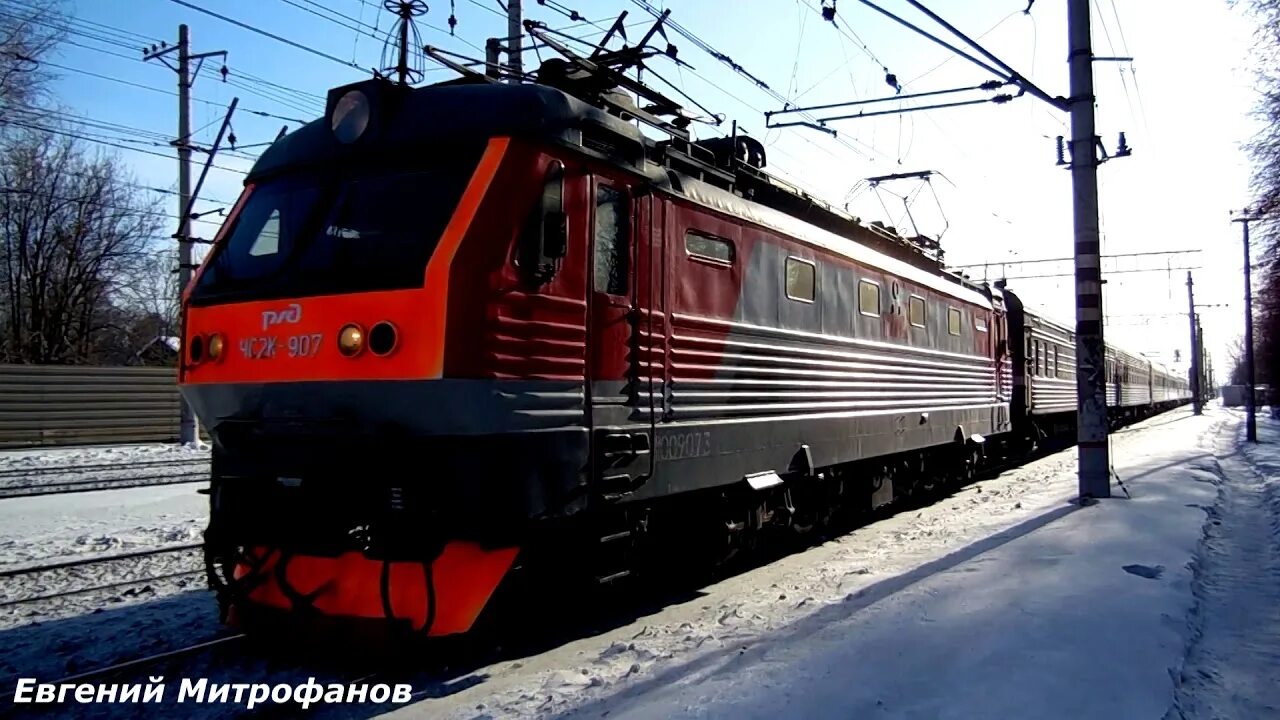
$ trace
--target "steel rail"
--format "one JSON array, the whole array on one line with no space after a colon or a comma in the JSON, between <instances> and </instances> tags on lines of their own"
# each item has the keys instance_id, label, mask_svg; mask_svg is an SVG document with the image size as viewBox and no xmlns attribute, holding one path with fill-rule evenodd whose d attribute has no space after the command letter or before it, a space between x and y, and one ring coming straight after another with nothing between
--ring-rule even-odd
<instances>
[{"instance_id":1,"label":"steel rail","mask_svg":"<svg viewBox=\"0 0 1280 720\"><path fill-rule=\"evenodd\" d=\"M106 563L122 560L166 554L198 549L203 548L203 543L188 543L180 545L172 545L156 548L109 555L100 555L92 557L34 566L27 566L0 570L0 578L13 577L34 574L56 570Z\"/></svg>"},{"instance_id":2,"label":"steel rail","mask_svg":"<svg viewBox=\"0 0 1280 720\"><path fill-rule=\"evenodd\" d=\"M101 463L73 465L69 464L29 467L0 468L0 477L69 474L102 471L124 471L141 468L172 467L186 465L209 464L209 459L168 459L125 463Z\"/></svg>"},{"instance_id":3,"label":"steel rail","mask_svg":"<svg viewBox=\"0 0 1280 720\"><path fill-rule=\"evenodd\" d=\"M119 478L98 478L42 483L29 483L21 485L0 486L0 499L4 499L47 495L66 494L95 491L196 483L208 481L208 472L195 473L127 477Z\"/></svg>"}]
</instances>

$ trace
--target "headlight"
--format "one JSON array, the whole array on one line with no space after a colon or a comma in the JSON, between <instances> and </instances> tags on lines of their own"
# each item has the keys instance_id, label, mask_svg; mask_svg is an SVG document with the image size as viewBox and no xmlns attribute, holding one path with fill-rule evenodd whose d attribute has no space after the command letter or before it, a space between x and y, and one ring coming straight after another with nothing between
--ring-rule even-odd
<instances>
[{"instance_id":1,"label":"headlight","mask_svg":"<svg viewBox=\"0 0 1280 720\"><path fill-rule=\"evenodd\" d=\"M221 333L215 333L209 338L207 351L208 357L212 360L217 360L221 357L225 347L225 340Z\"/></svg>"},{"instance_id":2,"label":"headlight","mask_svg":"<svg viewBox=\"0 0 1280 720\"><path fill-rule=\"evenodd\" d=\"M340 352L344 355L350 357L354 356L360 353L364 346L365 338L363 329L359 325L349 324L342 328L338 336L338 344Z\"/></svg>"},{"instance_id":3,"label":"headlight","mask_svg":"<svg viewBox=\"0 0 1280 720\"><path fill-rule=\"evenodd\" d=\"M334 106L331 117L331 129L337 139L343 143L352 143L359 139L368 127L371 112L369 100L364 93L358 90L352 90L343 95Z\"/></svg>"}]
</instances>

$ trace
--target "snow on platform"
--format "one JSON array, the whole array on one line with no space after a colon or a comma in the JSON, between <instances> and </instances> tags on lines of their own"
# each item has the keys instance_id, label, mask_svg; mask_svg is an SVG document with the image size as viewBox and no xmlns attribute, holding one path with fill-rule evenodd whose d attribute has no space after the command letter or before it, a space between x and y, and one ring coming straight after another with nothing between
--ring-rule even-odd
<instances>
[{"instance_id":1,"label":"snow on platform","mask_svg":"<svg viewBox=\"0 0 1280 720\"><path fill-rule=\"evenodd\" d=\"M1193 564L1222 475L1214 454L1220 434L1238 426L1239 418L1214 405L1198 418L1183 407L1112 435L1112 460L1131 499L1117 485L1113 498L1083 509L1069 502L1076 496L1074 449L1004 474L919 511L900 514L823 545L711 586L697 599L663 609L632 624L537 655L476 670L476 682L458 692L398 709L386 717L772 718L776 717L995 718L1161 717L1169 708L1192 635Z\"/></svg>"},{"instance_id":2,"label":"snow on platform","mask_svg":"<svg viewBox=\"0 0 1280 720\"><path fill-rule=\"evenodd\" d=\"M1219 435L1217 448L1223 480L1197 563L1195 594L1197 601L1190 620L1193 634L1185 665L1177 677L1179 687L1170 720L1216 720L1220 718L1280 718L1280 548L1280 423L1259 410L1257 444L1245 442L1244 411L1235 408L1227 412L1237 421L1231 432Z\"/></svg>"}]
</instances>

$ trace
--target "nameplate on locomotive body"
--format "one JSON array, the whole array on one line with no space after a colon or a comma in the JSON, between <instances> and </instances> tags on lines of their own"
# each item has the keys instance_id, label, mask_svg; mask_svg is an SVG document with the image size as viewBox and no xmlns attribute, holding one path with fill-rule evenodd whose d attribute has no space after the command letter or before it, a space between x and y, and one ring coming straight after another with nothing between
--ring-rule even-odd
<instances>
[{"instance_id":1,"label":"nameplate on locomotive body","mask_svg":"<svg viewBox=\"0 0 1280 720\"><path fill-rule=\"evenodd\" d=\"M318 354L322 344L322 333L306 333L283 337L271 335L242 338L239 342L239 347L243 357L249 360L268 360L283 356L291 358L304 358L313 357Z\"/></svg>"},{"instance_id":2,"label":"nameplate on locomotive body","mask_svg":"<svg viewBox=\"0 0 1280 720\"><path fill-rule=\"evenodd\" d=\"M712 452L712 439L710 431L700 430L680 431L666 433L658 433L656 440L656 456L658 460L679 460L711 456Z\"/></svg>"}]
</instances>

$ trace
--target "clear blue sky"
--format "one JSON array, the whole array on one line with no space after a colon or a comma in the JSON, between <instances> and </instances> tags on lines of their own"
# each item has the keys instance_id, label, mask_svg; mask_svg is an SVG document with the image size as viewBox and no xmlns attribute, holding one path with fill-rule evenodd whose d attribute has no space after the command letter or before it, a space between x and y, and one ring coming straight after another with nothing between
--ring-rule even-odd
<instances>
[{"instance_id":1,"label":"clear blue sky","mask_svg":"<svg viewBox=\"0 0 1280 720\"><path fill-rule=\"evenodd\" d=\"M1239 227L1228 222L1228 211L1248 202L1248 164L1238 145L1249 136L1253 83L1246 64L1250 27L1224 0L1190 3L1094 0L1094 43L1098 55L1133 55L1135 63L1097 64L1098 130L1113 151L1118 131L1125 131L1135 155L1101 167L1105 254L1199 248L1201 254L1172 258L1172 266L1196 265L1203 302L1232 305L1203 311L1210 347L1224 371L1226 344L1241 334ZM912 170L935 170L945 175L921 193L910 209L922 232L942 235L949 261L960 264L1071 256L1071 188L1067 172L1055 166L1054 136L1067 133L1067 117L1028 96L1002 107L988 105L837 123L838 140L803 128L766 131L762 111L780 108L777 100L673 32L670 38L693 71L656 59L654 70L768 143L770 170L861 216L909 228L901 202L858 185L865 176ZM194 88L193 121L198 142L212 143L223 109L235 95L241 100L233 125L240 146L268 142L289 121L250 114L255 111L308 120L322 112L325 90L369 75L347 65L383 66L383 41L341 25L368 24L385 36L392 17L374 0L187 0L196 5L338 58L338 63L167 0L79 0L74 26L76 44L59 51L59 98L74 114L172 136L176 121L175 73L159 64L140 62L140 42L175 41L179 22L189 24L195 51L227 50L231 83L220 82L217 58L207 63ZM895 74L906 93L977 84L990 75L894 24L854 0L839 2L838 29L820 19L819 0L694 0L678 4L650 0L673 10L672 18L797 104L814 104L890 94L884 67ZM1027 0L936 0L928 5L1054 95L1067 94L1065 3L1038 0L1026 15ZM1185 309L1185 272L1112 274L1107 287L1106 310L1113 315L1108 335L1165 356L1186 345L1185 319L1157 316ZM429 0L430 11L419 23L422 42L479 58L486 37L506 34L497 0L454 0L456 37L448 34L449 0ZM604 29L624 9L635 34L647 26L648 14L632 0L564 0L558 5L580 11ZM1071 277L1011 282L1067 320L1073 317ZM120 150L141 183L175 188L176 159ZM212 200L233 201L240 187L237 173L214 169L201 196ZM526 15L560 28L575 24L552 8L526 0ZM953 40L902 0L879 0L879 4ZM244 170L260 148L249 148L243 157L220 157L217 164ZM1006 268L1014 275L1071 268L1035 265ZM584 24L574 33L597 38L603 30ZM427 80L445 79L450 71L433 70ZM168 146L139 146L171 156ZM198 233L210 236L214 226L197 224ZM145 88L84 74L107 75Z\"/></svg>"}]
</instances>

